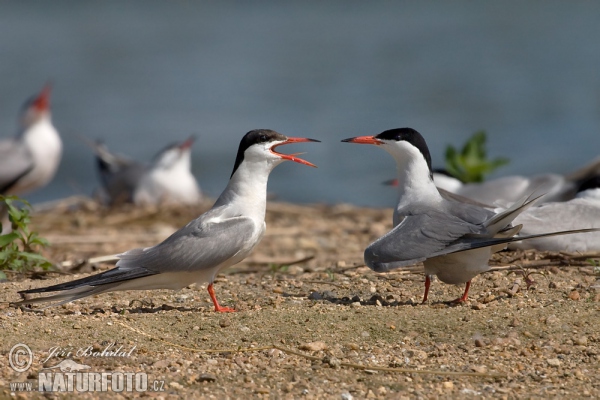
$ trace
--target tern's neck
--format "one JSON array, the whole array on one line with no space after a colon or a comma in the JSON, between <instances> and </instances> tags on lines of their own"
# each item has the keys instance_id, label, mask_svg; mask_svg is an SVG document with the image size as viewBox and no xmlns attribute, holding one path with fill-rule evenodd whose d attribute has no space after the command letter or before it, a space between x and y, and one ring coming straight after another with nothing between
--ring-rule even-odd
<instances>
[{"instance_id":1,"label":"tern's neck","mask_svg":"<svg viewBox=\"0 0 600 400\"><path fill-rule=\"evenodd\" d=\"M244 161L239 166L231 178L227 186L215 203L214 207L226 205L237 213L255 218L264 220L266 209L267 188L268 176L274 165L271 165L266 162L250 162Z\"/></svg>"},{"instance_id":2,"label":"tern's neck","mask_svg":"<svg viewBox=\"0 0 600 400\"><path fill-rule=\"evenodd\" d=\"M396 158L399 196L398 209L414 203L425 204L438 204L442 199L431 177L431 173L425 159L421 157L401 157Z\"/></svg>"}]
</instances>

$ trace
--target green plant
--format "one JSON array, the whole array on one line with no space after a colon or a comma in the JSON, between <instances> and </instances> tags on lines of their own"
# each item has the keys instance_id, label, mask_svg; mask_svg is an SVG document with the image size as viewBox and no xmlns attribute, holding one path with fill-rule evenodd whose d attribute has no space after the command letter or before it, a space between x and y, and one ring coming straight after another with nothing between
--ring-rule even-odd
<instances>
[{"instance_id":1,"label":"green plant","mask_svg":"<svg viewBox=\"0 0 600 400\"><path fill-rule=\"evenodd\" d=\"M0 196L0 210L3 209L7 210L12 229L10 233L0 235L0 270L9 270L21 272L29 271L37 267L46 270L52 268L52 263L38 253L38 249L48 246L48 242L34 231L30 231L30 204L26 201L13 196ZM17 207L14 203L21 203L23 207ZM0 233L3 227L0 223ZM0 274L4 275L1 271Z\"/></svg>"},{"instance_id":2,"label":"green plant","mask_svg":"<svg viewBox=\"0 0 600 400\"><path fill-rule=\"evenodd\" d=\"M451 145L448 145L446 149L446 168L449 173L462 181L466 183L473 182L482 182L488 174L492 172L499 167L508 163L510 161L505 158L498 158L491 160L487 160L487 152L485 148L486 138L486 131L478 131L467 141L460 152Z\"/></svg>"}]
</instances>

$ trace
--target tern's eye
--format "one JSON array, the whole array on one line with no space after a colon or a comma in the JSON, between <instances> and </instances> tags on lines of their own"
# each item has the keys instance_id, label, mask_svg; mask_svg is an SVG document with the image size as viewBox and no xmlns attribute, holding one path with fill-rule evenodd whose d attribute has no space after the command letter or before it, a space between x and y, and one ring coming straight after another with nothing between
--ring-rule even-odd
<instances>
[{"instance_id":1,"label":"tern's eye","mask_svg":"<svg viewBox=\"0 0 600 400\"><path fill-rule=\"evenodd\" d=\"M260 142L265 142L269 139L268 138L266 135L260 135Z\"/></svg>"}]
</instances>

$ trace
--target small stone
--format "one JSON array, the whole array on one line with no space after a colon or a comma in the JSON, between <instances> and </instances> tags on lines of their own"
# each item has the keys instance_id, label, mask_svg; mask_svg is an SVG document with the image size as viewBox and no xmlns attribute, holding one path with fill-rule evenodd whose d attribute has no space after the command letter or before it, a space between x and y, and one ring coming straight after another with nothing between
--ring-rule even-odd
<instances>
[{"instance_id":1,"label":"small stone","mask_svg":"<svg viewBox=\"0 0 600 400\"><path fill-rule=\"evenodd\" d=\"M169 383L169 386L174 389L182 389L183 387L182 385L175 381L173 381Z\"/></svg>"},{"instance_id":2,"label":"small stone","mask_svg":"<svg viewBox=\"0 0 600 400\"><path fill-rule=\"evenodd\" d=\"M578 345L585 346L588 344L588 340L586 336L583 336L574 338L573 339L574 344Z\"/></svg>"},{"instance_id":3,"label":"small stone","mask_svg":"<svg viewBox=\"0 0 600 400\"><path fill-rule=\"evenodd\" d=\"M516 327L522 324L520 322L517 318L513 318L509 324L510 327Z\"/></svg>"},{"instance_id":4,"label":"small stone","mask_svg":"<svg viewBox=\"0 0 600 400\"><path fill-rule=\"evenodd\" d=\"M168 360L160 360L153 363L152 366L156 368L167 368L169 365L170 361Z\"/></svg>"},{"instance_id":5,"label":"small stone","mask_svg":"<svg viewBox=\"0 0 600 400\"><path fill-rule=\"evenodd\" d=\"M192 328L195 332L196 331L200 330L200 327L199 326L195 326Z\"/></svg>"},{"instance_id":6,"label":"small stone","mask_svg":"<svg viewBox=\"0 0 600 400\"><path fill-rule=\"evenodd\" d=\"M312 291L308 296L308 299L311 300L319 300L323 299L323 298L322 294L316 291Z\"/></svg>"},{"instance_id":7,"label":"small stone","mask_svg":"<svg viewBox=\"0 0 600 400\"><path fill-rule=\"evenodd\" d=\"M483 340L484 339L478 338L476 339L475 340L475 345L476 347L480 347L480 348L485 346L485 344Z\"/></svg>"},{"instance_id":8,"label":"small stone","mask_svg":"<svg viewBox=\"0 0 600 400\"><path fill-rule=\"evenodd\" d=\"M472 306L472 309L477 310L482 310L486 308L487 307L486 304L481 303L477 303Z\"/></svg>"},{"instance_id":9,"label":"small stone","mask_svg":"<svg viewBox=\"0 0 600 400\"><path fill-rule=\"evenodd\" d=\"M600 293L598 293L593 297L593 301L596 302L600 302Z\"/></svg>"},{"instance_id":10,"label":"small stone","mask_svg":"<svg viewBox=\"0 0 600 400\"><path fill-rule=\"evenodd\" d=\"M571 292L570 291L569 298L574 301L578 301L580 299L580 295L578 291L575 290Z\"/></svg>"},{"instance_id":11,"label":"small stone","mask_svg":"<svg viewBox=\"0 0 600 400\"><path fill-rule=\"evenodd\" d=\"M316 342L312 342L304 344L300 346L299 345L299 349L312 352L321 351L327 349L327 344L321 341L314 341Z\"/></svg>"},{"instance_id":12,"label":"small stone","mask_svg":"<svg viewBox=\"0 0 600 400\"><path fill-rule=\"evenodd\" d=\"M197 379L198 382L215 382L217 379L215 375L209 374L203 373L205 374L201 374Z\"/></svg>"},{"instance_id":13,"label":"small stone","mask_svg":"<svg viewBox=\"0 0 600 400\"><path fill-rule=\"evenodd\" d=\"M548 364L549 365L555 367L559 367L561 365L561 361L557 358L551 358L546 360Z\"/></svg>"},{"instance_id":14,"label":"small stone","mask_svg":"<svg viewBox=\"0 0 600 400\"><path fill-rule=\"evenodd\" d=\"M474 372L478 373L483 374L487 373L488 369L485 365L474 365L470 367Z\"/></svg>"},{"instance_id":15,"label":"small stone","mask_svg":"<svg viewBox=\"0 0 600 400\"><path fill-rule=\"evenodd\" d=\"M341 361L337 358L333 357L329 357L331 358L328 358L327 362L332 368L339 369L341 366Z\"/></svg>"},{"instance_id":16,"label":"small stone","mask_svg":"<svg viewBox=\"0 0 600 400\"><path fill-rule=\"evenodd\" d=\"M371 336L369 332L365 331L364 330L361 334L361 337L365 338L369 338Z\"/></svg>"},{"instance_id":17,"label":"small stone","mask_svg":"<svg viewBox=\"0 0 600 400\"><path fill-rule=\"evenodd\" d=\"M341 395L341 399L344 400L352 400L354 399L352 395L351 394L347 392L343 392Z\"/></svg>"},{"instance_id":18,"label":"small stone","mask_svg":"<svg viewBox=\"0 0 600 400\"><path fill-rule=\"evenodd\" d=\"M548 325L553 325L558 323L559 321L559 319L555 316L557 315L551 315L547 317L545 323Z\"/></svg>"},{"instance_id":19,"label":"small stone","mask_svg":"<svg viewBox=\"0 0 600 400\"><path fill-rule=\"evenodd\" d=\"M354 308L356 308L361 307L361 303L359 302L353 302L352 304L351 302L351 307Z\"/></svg>"},{"instance_id":20,"label":"small stone","mask_svg":"<svg viewBox=\"0 0 600 400\"><path fill-rule=\"evenodd\" d=\"M452 381L446 381L442 383L443 388L446 390L452 390L454 387L454 385Z\"/></svg>"},{"instance_id":21,"label":"small stone","mask_svg":"<svg viewBox=\"0 0 600 400\"><path fill-rule=\"evenodd\" d=\"M272 289L272 292L278 294L282 294L283 292L283 288L280 287L276 287Z\"/></svg>"},{"instance_id":22,"label":"small stone","mask_svg":"<svg viewBox=\"0 0 600 400\"><path fill-rule=\"evenodd\" d=\"M301 267L297 265L291 265L293 266L289 266L287 270L287 273L291 275L299 275L303 273L304 273L304 269Z\"/></svg>"},{"instance_id":23,"label":"small stone","mask_svg":"<svg viewBox=\"0 0 600 400\"><path fill-rule=\"evenodd\" d=\"M76 323L76 324L73 325L73 329L82 329L81 325L80 325Z\"/></svg>"},{"instance_id":24,"label":"small stone","mask_svg":"<svg viewBox=\"0 0 600 400\"><path fill-rule=\"evenodd\" d=\"M222 329L223 328L227 327L231 325L231 322L227 319L222 319L219 321L219 325Z\"/></svg>"}]
</instances>

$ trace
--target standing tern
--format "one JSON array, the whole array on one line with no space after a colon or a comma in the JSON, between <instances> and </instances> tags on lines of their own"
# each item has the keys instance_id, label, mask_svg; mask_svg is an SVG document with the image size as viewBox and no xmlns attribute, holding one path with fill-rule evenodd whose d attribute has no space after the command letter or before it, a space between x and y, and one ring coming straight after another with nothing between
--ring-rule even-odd
<instances>
[{"instance_id":1,"label":"standing tern","mask_svg":"<svg viewBox=\"0 0 600 400\"><path fill-rule=\"evenodd\" d=\"M50 103L50 86L46 85L38 95L30 99L23 105L19 120L19 129L17 135L12 138L0 140L0 194L23 194L44 186L52 179L59 165L62 153L62 143L60 137L51 120Z\"/></svg>"},{"instance_id":2,"label":"standing tern","mask_svg":"<svg viewBox=\"0 0 600 400\"><path fill-rule=\"evenodd\" d=\"M209 283L207 290L217 312L230 312L235 310L219 305L213 287L214 278L220 270L240 262L258 245L266 230L265 218L268 176L272 169L282 162L288 160L314 167L311 163L300 158L295 154L289 155L276 152L276 147L286 144L304 142L319 142L313 139L288 137L271 130L261 129L248 132L241 141L229 183L211 209L186 225L161 243L152 247L134 249L121 254L115 268L105 272L85 278L48 287L26 290L18 293L25 294L61 291L61 293L49 296L23 300L14 304L30 304L51 301L59 301L58 305L92 295L111 291L161 289L180 289L194 283Z\"/></svg>"},{"instance_id":3,"label":"standing tern","mask_svg":"<svg viewBox=\"0 0 600 400\"><path fill-rule=\"evenodd\" d=\"M202 195L196 180L191 171L191 148L195 138L191 137L182 142L171 144L160 151L148 165L144 164L109 152L103 144L94 144L98 171L103 188L101 197L106 197L107 202L112 205L129 202L139 205L175 204L194 205L201 201Z\"/></svg>"},{"instance_id":4,"label":"standing tern","mask_svg":"<svg viewBox=\"0 0 600 400\"><path fill-rule=\"evenodd\" d=\"M515 222L523 225L522 234L537 234L550 231L589 228L600 228L600 177L596 176L582 183L575 198L565 202L552 202L532 207L516 217ZM539 238L521 242L510 243L509 249L536 249L541 251L592 252L600 251L600 232Z\"/></svg>"},{"instance_id":5,"label":"standing tern","mask_svg":"<svg viewBox=\"0 0 600 400\"><path fill-rule=\"evenodd\" d=\"M375 136L362 136L341 140L345 142L382 146L396 160L399 192L399 200L394 212L393 223L394 229L368 246L364 253L365 263L376 272L384 272L420 262L424 263L426 279L423 303L427 300L432 275L436 275L441 281L450 284L466 284L464 294L454 302L466 302L472 277L489 270L488 262L492 253L505 248L508 242L565 233L563 232L515 237L522 225L511 226L511 222L522 212L532 205L536 198L525 197L507 209L497 213L474 204L444 197L440 193L433 182L430 153L423 137L416 130L409 128L386 130ZM575 232L588 232L584 229Z\"/></svg>"}]
</instances>

